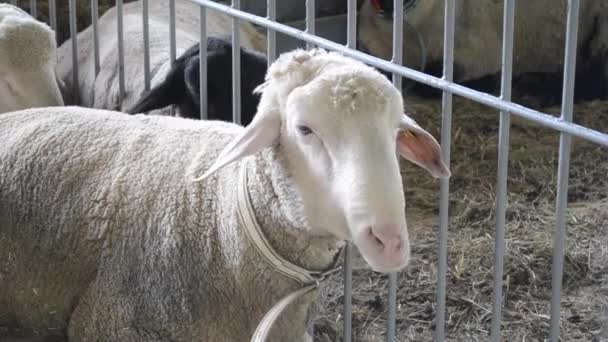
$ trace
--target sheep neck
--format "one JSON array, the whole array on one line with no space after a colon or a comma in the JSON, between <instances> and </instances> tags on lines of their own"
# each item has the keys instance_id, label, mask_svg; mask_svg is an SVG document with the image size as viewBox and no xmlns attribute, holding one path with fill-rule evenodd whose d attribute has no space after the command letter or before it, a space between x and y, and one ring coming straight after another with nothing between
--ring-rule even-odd
<instances>
[{"instance_id":1,"label":"sheep neck","mask_svg":"<svg viewBox=\"0 0 608 342\"><path fill-rule=\"evenodd\" d=\"M336 256L344 243L333 236L312 233L303 212L302 201L295 188L279 146L274 146L255 156L256 163L249 163L248 177L249 181L247 187L252 199L252 204L256 219L260 225L263 233L277 253L290 262L307 269L319 271L325 270L333 265Z\"/></svg>"}]
</instances>

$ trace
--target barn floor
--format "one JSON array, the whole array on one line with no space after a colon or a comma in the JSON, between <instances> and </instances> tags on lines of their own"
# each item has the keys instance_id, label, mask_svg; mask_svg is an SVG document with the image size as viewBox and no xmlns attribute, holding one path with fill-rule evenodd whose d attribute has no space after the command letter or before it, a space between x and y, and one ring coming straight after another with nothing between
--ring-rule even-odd
<instances>
[{"instance_id":1,"label":"barn floor","mask_svg":"<svg viewBox=\"0 0 608 342\"><path fill-rule=\"evenodd\" d=\"M455 97L454 108L451 178L449 250L448 258L447 337L449 341L487 341L490 329L494 255L494 240L498 123L498 111ZM510 152L504 284L503 337L513 341L542 341L548 337L552 247L559 137L556 133L514 117L512 121ZM563 284L561 341L606 341L608 335L608 150L579 139L573 139L567 219L567 244ZM403 162L402 169L406 191L406 209L412 247L412 261L407 270L399 274L397 325L397 341L431 341L434 333L437 269L437 243L439 182L411 163ZM353 276L353 324L355 341L385 341L388 277L366 270L356 270ZM334 277L337 291L329 294L329 300L316 324L316 333L318 341L336 341L341 337L343 301L340 277ZM608 102L596 101L575 106L575 122L608 133ZM419 124L438 137L441 105L438 101L410 99L410 111ZM559 113L558 107L544 109L551 113Z\"/></svg>"}]
</instances>

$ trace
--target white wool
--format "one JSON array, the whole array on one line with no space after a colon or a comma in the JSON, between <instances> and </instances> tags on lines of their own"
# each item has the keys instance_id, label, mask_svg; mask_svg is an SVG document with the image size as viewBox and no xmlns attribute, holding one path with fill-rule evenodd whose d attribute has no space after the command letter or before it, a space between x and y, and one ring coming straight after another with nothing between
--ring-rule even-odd
<instances>
[{"instance_id":1,"label":"white wool","mask_svg":"<svg viewBox=\"0 0 608 342\"><path fill-rule=\"evenodd\" d=\"M0 4L0 113L33 107L45 106L62 105L63 103L55 75L54 70L56 62L56 49L55 35L48 25L38 21L19 8L8 4Z\"/></svg>"}]
</instances>

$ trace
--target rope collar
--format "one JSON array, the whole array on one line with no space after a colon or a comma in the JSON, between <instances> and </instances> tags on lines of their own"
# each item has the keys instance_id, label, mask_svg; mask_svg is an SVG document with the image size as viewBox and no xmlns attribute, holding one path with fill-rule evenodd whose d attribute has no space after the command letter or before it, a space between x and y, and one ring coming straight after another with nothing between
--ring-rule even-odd
<instances>
[{"instance_id":1,"label":"rope collar","mask_svg":"<svg viewBox=\"0 0 608 342\"><path fill-rule=\"evenodd\" d=\"M251 342L264 342L266 339L273 325L284 310L292 303L308 293L317 289L318 285L330 275L338 271L342 268L339 264L343 250L339 252L334 264L329 270L323 272L305 269L285 259L275 251L264 235L259 224L256 219L247 187L247 175L246 160L241 163L237 188L237 210L238 218L248 237L259 253L276 271L299 283L302 287L284 297L269 310L258 325L251 339Z\"/></svg>"}]
</instances>

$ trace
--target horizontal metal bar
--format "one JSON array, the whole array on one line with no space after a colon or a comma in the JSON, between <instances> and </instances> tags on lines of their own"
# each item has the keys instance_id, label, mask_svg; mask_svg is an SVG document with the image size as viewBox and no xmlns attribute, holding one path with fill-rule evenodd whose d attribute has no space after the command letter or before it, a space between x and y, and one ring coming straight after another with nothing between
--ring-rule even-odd
<instances>
[{"instance_id":1,"label":"horizontal metal bar","mask_svg":"<svg viewBox=\"0 0 608 342\"><path fill-rule=\"evenodd\" d=\"M397 73L407 78L430 86L474 101L512 114L552 129L594 142L604 146L608 146L608 135L579 125L567 122L559 118L506 101L494 96L465 87L406 67L400 66L373 56L354 50L350 49L345 46L317 36L311 35L286 25L275 22L263 17L240 11L210 0L187 0L189 1L243 20L287 35L304 41L313 43L320 47L341 53L346 56L357 59L367 64L393 73Z\"/></svg>"}]
</instances>

